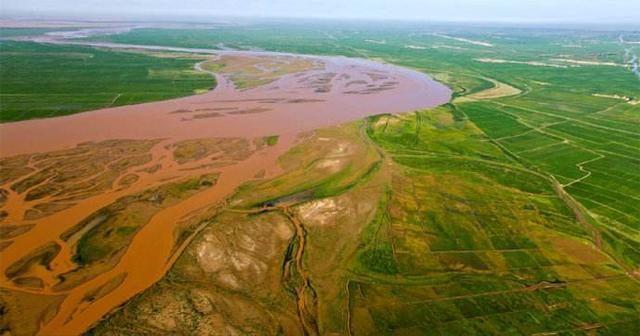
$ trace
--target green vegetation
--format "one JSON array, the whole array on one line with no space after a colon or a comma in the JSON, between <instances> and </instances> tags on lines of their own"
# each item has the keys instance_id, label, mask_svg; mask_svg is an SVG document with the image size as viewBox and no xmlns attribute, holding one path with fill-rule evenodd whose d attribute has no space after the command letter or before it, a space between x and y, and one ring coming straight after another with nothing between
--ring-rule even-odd
<instances>
[{"instance_id":1,"label":"green vegetation","mask_svg":"<svg viewBox=\"0 0 640 336\"><path fill-rule=\"evenodd\" d=\"M244 185L186 250L166 277L95 328L93 334L142 333L208 334L220 329L239 334L299 333L301 325L316 325L318 334L383 335L513 335L558 334L636 335L640 333L640 182L640 103L640 80L625 63L638 47L618 43L619 33L545 29L426 27L408 24L381 28L364 24L313 23L190 30L141 29L100 39L118 42L208 48L226 47L367 57L422 70L450 86L459 98L505 83L522 92L480 100L456 100L444 107L395 116L381 115L360 122L317 131L279 159L285 173L271 180L256 180ZM300 257L301 237L305 237L304 253Z\"/></svg>"},{"instance_id":2,"label":"green vegetation","mask_svg":"<svg viewBox=\"0 0 640 336\"><path fill-rule=\"evenodd\" d=\"M398 272L396 262L393 255L392 247L388 244L383 246L376 246L375 248L362 251L360 257L360 261L363 265L365 267L370 270L378 273L391 274L395 274Z\"/></svg>"},{"instance_id":3,"label":"green vegetation","mask_svg":"<svg viewBox=\"0 0 640 336\"><path fill-rule=\"evenodd\" d=\"M636 322L640 301L640 297L623 295L625 302L612 303L612 297L621 298L622 293L612 288L638 288L637 281L627 276L623 267L587 242L591 239L590 228L581 224L560 197L556 196L548 177L517 162L510 161L508 153L487 159L486 151L500 148L476 129L469 128L470 120L461 120L445 126L438 122L446 108L399 117L373 118L369 132L400 166L392 180L390 203L386 205L389 224L386 233L377 235L377 246L390 246L401 277L381 277L376 267L369 267L373 274L359 272L357 277L349 282L353 311L351 325L355 334L365 334L374 330L396 333L431 334L528 334L562 332L580 333L593 328L604 334L634 334L637 330ZM462 140L450 149L421 150L448 140L435 136L428 146L403 135L410 129L426 132L459 133L461 129L480 148L459 153L465 146Z\"/></svg>"},{"instance_id":4,"label":"green vegetation","mask_svg":"<svg viewBox=\"0 0 640 336\"><path fill-rule=\"evenodd\" d=\"M116 52L84 47L51 45L23 42L0 41L0 50L0 122L4 122L64 115L101 108L167 99L194 94L198 90L205 90L215 85L215 81L210 75L196 72L192 66L197 60L153 57L146 55L127 52Z\"/></svg>"},{"instance_id":5,"label":"green vegetation","mask_svg":"<svg viewBox=\"0 0 640 336\"><path fill-rule=\"evenodd\" d=\"M278 143L279 139L279 136L277 135L273 135L275 136L269 136L264 138L265 143L269 146L274 146Z\"/></svg>"}]
</instances>

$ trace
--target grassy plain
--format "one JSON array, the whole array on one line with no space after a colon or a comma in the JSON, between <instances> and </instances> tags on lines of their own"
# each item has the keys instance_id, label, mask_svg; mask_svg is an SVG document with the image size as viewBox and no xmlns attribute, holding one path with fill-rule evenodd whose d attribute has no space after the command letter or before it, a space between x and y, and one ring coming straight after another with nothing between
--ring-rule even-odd
<instances>
[{"instance_id":1,"label":"grassy plain","mask_svg":"<svg viewBox=\"0 0 640 336\"><path fill-rule=\"evenodd\" d=\"M193 67L197 60L174 58L159 58L138 53L116 52L76 46L61 46L24 42L0 41L0 108L0 122L59 116L106 107L126 105L191 95L198 91L205 91L215 85L215 79L208 74L197 72Z\"/></svg>"}]
</instances>

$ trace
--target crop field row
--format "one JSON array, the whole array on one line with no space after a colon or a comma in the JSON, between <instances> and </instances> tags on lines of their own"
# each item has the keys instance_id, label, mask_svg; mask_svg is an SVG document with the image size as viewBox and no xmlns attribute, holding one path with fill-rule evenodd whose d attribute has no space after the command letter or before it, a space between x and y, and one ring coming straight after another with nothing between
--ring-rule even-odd
<instances>
[{"instance_id":1,"label":"crop field row","mask_svg":"<svg viewBox=\"0 0 640 336\"><path fill-rule=\"evenodd\" d=\"M490 137L495 139L520 160L526 164L553 175L565 186L567 191L593 213L605 218L608 223L603 226L622 225L637 232L640 215L638 210L640 187L636 181L640 170L638 134L630 131L615 129L608 125L600 125L596 119L584 124L581 119L548 124L542 123L525 115L520 116L521 109L512 108L507 103L496 108L490 104L476 106L470 105L459 107ZM528 127L525 131L515 136L500 127L503 125L514 125L514 117L519 118L518 126L509 126L508 130ZM635 263L639 260L637 248L632 248L626 256ZM566 115L557 111L549 114L562 118ZM498 135L510 134L510 137L499 139ZM531 107L527 107L528 112L536 111ZM615 144L626 144L619 147ZM630 232L631 237L637 235Z\"/></svg>"},{"instance_id":2,"label":"crop field row","mask_svg":"<svg viewBox=\"0 0 640 336\"><path fill-rule=\"evenodd\" d=\"M392 178L391 192L384 202L385 213L380 213L369 225L365 234L366 249L361 254L356 267L357 278L348 282L351 312L350 327L353 334L366 334L375 330L386 330L394 334L446 335L459 333L468 335L560 333L579 334L593 328L604 334L632 334L639 328L635 307L625 312L616 309L610 299L623 294L617 290L635 288L636 282L626 276L617 264L587 243L589 235L575 220L562 201L555 197L548 181L532 172L523 172L511 178L518 182L528 181L537 188L510 183L494 169L495 163L463 163L471 158L453 157L451 151L442 148L419 157L421 143L403 142L402 151L396 152L397 141L409 140L400 136L411 122L415 128L424 129L434 125L429 121L446 111L442 109L400 118L382 117L375 119L369 132L375 140L388 150L400 166ZM449 129L462 129L467 122L460 121L450 125ZM412 156L405 154L412 145L415 150ZM371 271L387 275L368 277ZM476 132L466 132L469 137L477 138ZM640 298L627 297L632 303ZM385 118L397 120L382 123Z\"/></svg>"}]
</instances>

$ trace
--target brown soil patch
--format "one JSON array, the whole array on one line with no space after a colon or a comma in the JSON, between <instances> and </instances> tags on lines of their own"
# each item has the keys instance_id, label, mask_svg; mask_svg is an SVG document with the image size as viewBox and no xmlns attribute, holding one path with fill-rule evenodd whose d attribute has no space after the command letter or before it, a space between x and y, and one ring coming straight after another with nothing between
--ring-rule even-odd
<instances>
[{"instance_id":1,"label":"brown soil patch","mask_svg":"<svg viewBox=\"0 0 640 336\"><path fill-rule=\"evenodd\" d=\"M579 263L597 263L601 262L603 263L611 261L606 255L601 252L593 245L573 239L568 238L566 239L556 238L558 239L553 239L552 243L554 247L568 255Z\"/></svg>"}]
</instances>

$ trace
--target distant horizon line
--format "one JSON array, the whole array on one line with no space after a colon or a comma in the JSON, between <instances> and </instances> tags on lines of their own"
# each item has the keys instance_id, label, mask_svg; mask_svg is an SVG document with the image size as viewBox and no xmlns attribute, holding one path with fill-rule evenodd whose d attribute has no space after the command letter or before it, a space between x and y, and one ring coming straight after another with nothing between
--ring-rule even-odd
<instances>
[{"instance_id":1,"label":"distant horizon line","mask_svg":"<svg viewBox=\"0 0 640 336\"><path fill-rule=\"evenodd\" d=\"M6 11L0 15L0 20L31 21L52 21L57 20L62 21L103 23L116 22L124 23L129 22L153 22L207 24L220 23L221 20L270 21L299 21L303 20L316 21L371 22L440 24L473 24L488 25L495 24L504 25L525 26L529 25L534 26L552 25L561 26L617 26L632 27L640 30L640 22L631 20L627 21L603 21L560 19L549 19L533 20L516 18L483 20L479 19L450 18L444 19L420 18L391 18L369 17L340 17L318 16L266 16L244 15L180 15L172 16L165 14L153 14L149 15L135 14L120 14L112 13L100 15L95 13L75 14L65 14L52 12L38 13L15 11Z\"/></svg>"}]
</instances>

